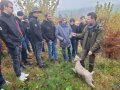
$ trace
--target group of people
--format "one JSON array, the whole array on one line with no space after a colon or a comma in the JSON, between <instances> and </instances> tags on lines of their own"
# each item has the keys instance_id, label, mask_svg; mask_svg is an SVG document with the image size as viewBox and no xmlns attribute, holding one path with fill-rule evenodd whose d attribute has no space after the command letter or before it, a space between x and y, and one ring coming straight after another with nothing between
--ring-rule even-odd
<instances>
[{"instance_id":1,"label":"group of people","mask_svg":"<svg viewBox=\"0 0 120 90\"><path fill-rule=\"evenodd\" d=\"M24 65L31 65L31 64L28 60L28 53L26 52L30 52L33 51L38 65L41 68L45 68L46 66L43 62L41 56L44 44L44 40L46 41L48 48L48 53L50 61L54 61L53 60L57 61L58 59L58 53L56 45L57 45L57 41L59 41L62 52L63 57L65 61L65 62L72 61L72 60L78 52L78 47L79 39L82 49L82 51L80 57L81 58L80 62L85 68L84 62L85 58L89 55L89 71L92 72L94 68L95 54L100 51L101 46L103 38L103 30L101 25L96 21L97 17L97 15L93 12L88 13L86 19L84 16L80 18L81 23L76 25L75 23L75 19L71 18L69 24L65 16L61 16L61 17L57 26L53 22L51 17L51 13L47 12L45 15L45 20L42 21L44 22L40 22L38 18L42 11L40 11L37 7L33 7L29 15L29 17L24 16L24 14L21 10L17 12L17 16L13 15L13 4L11 1L5 0L0 3L0 8L1 12L0 17L0 37L3 42L4 42L11 57L13 61L13 65L14 71L19 80L24 81L27 79L28 74L22 72L22 69L25 68ZM5 82L0 69L0 86L1 86L6 83ZM0 41L0 50L2 46ZM32 49L31 50L30 43L32 47ZM1 58L0 59L0 65L1 63ZM1 53L0 56L1 57Z\"/></svg>"}]
</instances>

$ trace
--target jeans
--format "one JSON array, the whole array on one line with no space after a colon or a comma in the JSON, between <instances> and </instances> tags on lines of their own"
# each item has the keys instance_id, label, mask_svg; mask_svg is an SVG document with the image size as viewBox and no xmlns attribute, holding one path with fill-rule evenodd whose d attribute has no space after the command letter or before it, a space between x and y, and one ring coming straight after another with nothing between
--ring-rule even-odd
<instances>
[{"instance_id":1,"label":"jeans","mask_svg":"<svg viewBox=\"0 0 120 90\"><path fill-rule=\"evenodd\" d=\"M27 56L28 58L27 53L27 43L25 39L23 37L22 42L22 49L21 54L23 63L27 63Z\"/></svg>"},{"instance_id":2,"label":"jeans","mask_svg":"<svg viewBox=\"0 0 120 90\"><path fill-rule=\"evenodd\" d=\"M62 52L64 60L67 61L69 60L67 59L72 60L72 58L71 47L67 47L67 48L62 48ZM67 55L66 50L67 49L68 53L68 57Z\"/></svg>"},{"instance_id":3,"label":"jeans","mask_svg":"<svg viewBox=\"0 0 120 90\"><path fill-rule=\"evenodd\" d=\"M74 40L71 40L72 48L72 56L75 57L77 50L77 42L74 38Z\"/></svg>"},{"instance_id":4,"label":"jeans","mask_svg":"<svg viewBox=\"0 0 120 90\"><path fill-rule=\"evenodd\" d=\"M30 47L30 42L28 38L26 38L25 41L26 41L27 49L30 53L32 51Z\"/></svg>"},{"instance_id":5,"label":"jeans","mask_svg":"<svg viewBox=\"0 0 120 90\"><path fill-rule=\"evenodd\" d=\"M9 48L8 47L8 51L13 61L13 65L14 71L17 77L19 77L21 74L20 66L21 60L21 48L17 47L13 49Z\"/></svg>"},{"instance_id":6,"label":"jeans","mask_svg":"<svg viewBox=\"0 0 120 90\"><path fill-rule=\"evenodd\" d=\"M58 55L56 45L57 44L53 41L49 41L48 44L48 52L50 60L52 60L53 59L53 55L55 60L58 60Z\"/></svg>"},{"instance_id":7,"label":"jeans","mask_svg":"<svg viewBox=\"0 0 120 90\"><path fill-rule=\"evenodd\" d=\"M35 42L33 46L34 51L33 49L36 59L36 60L39 66L42 66L43 64L42 57L41 59L42 52L42 48L43 42Z\"/></svg>"}]
</instances>

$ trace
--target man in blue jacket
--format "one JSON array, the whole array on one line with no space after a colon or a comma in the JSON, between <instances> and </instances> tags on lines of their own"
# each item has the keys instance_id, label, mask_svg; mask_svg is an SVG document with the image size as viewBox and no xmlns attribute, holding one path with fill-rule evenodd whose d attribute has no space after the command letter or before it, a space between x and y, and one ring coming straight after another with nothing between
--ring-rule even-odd
<instances>
[{"instance_id":1,"label":"man in blue jacket","mask_svg":"<svg viewBox=\"0 0 120 90\"><path fill-rule=\"evenodd\" d=\"M59 39L60 43L60 47L62 48L62 52L64 60L67 62L69 61L67 60L72 61L72 57L71 48L71 42L70 37L71 39L71 34L72 30L70 26L67 22L66 17L62 17L61 22L57 27L56 30L56 37ZM68 54L67 56L66 50L67 48Z\"/></svg>"}]
</instances>

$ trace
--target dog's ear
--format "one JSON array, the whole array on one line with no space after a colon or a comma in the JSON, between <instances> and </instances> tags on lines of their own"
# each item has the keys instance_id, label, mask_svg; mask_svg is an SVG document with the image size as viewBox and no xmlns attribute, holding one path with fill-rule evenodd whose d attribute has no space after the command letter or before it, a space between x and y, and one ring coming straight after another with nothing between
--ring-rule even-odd
<instances>
[{"instance_id":1,"label":"dog's ear","mask_svg":"<svg viewBox=\"0 0 120 90\"><path fill-rule=\"evenodd\" d=\"M77 60L81 61L81 58L77 55L76 54L74 61L79 61Z\"/></svg>"},{"instance_id":2,"label":"dog's ear","mask_svg":"<svg viewBox=\"0 0 120 90\"><path fill-rule=\"evenodd\" d=\"M74 59L74 62L78 61L80 58L76 55Z\"/></svg>"},{"instance_id":3,"label":"dog's ear","mask_svg":"<svg viewBox=\"0 0 120 90\"><path fill-rule=\"evenodd\" d=\"M75 57L75 58L79 58L77 54Z\"/></svg>"}]
</instances>

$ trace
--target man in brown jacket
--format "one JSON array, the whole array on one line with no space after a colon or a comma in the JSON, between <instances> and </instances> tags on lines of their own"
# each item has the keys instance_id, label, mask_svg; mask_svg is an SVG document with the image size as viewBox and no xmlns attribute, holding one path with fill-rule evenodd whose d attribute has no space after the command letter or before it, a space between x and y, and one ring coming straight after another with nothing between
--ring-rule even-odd
<instances>
[{"instance_id":1,"label":"man in brown jacket","mask_svg":"<svg viewBox=\"0 0 120 90\"><path fill-rule=\"evenodd\" d=\"M77 34L73 33L72 35L79 38L83 39L82 44L83 49L82 47L81 57L81 61L80 61L83 66L85 67L84 61L88 54L89 58L89 71L92 72L94 68L95 54L99 52L100 50L103 39L103 32L102 27L101 25L97 23L96 18L97 20L97 15L93 12L91 12L87 14L87 19L86 17L87 25L83 31L82 34Z\"/></svg>"}]
</instances>

